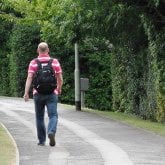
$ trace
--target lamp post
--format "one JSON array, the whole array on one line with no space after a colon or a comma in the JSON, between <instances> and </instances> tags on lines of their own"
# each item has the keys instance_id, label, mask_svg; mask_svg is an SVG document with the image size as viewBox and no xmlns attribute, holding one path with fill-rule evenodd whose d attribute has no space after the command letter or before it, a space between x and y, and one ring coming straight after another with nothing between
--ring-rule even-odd
<instances>
[{"instance_id":1,"label":"lamp post","mask_svg":"<svg viewBox=\"0 0 165 165\"><path fill-rule=\"evenodd\" d=\"M81 100L80 85L80 77L79 64L79 60L78 47L78 43L75 43L75 103L76 109L77 111L81 111Z\"/></svg>"}]
</instances>

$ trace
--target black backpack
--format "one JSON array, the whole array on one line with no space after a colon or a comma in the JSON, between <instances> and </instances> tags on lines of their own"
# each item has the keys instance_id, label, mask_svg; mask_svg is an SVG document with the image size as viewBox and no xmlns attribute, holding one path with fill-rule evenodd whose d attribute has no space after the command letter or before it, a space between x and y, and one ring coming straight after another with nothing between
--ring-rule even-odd
<instances>
[{"instance_id":1,"label":"black backpack","mask_svg":"<svg viewBox=\"0 0 165 165\"><path fill-rule=\"evenodd\" d=\"M47 62L41 62L37 59L35 59L36 63L38 64L38 68L34 76L33 83L34 90L35 88L39 94L49 94L53 93L56 87L56 78L55 73L52 66L53 59L52 58Z\"/></svg>"}]
</instances>

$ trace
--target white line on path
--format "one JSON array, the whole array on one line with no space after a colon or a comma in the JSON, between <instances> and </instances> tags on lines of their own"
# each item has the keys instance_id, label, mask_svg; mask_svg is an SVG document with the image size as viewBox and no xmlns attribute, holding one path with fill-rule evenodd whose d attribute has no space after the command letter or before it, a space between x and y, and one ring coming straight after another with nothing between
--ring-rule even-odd
<instances>
[{"instance_id":1,"label":"white line on path","mask_svg":"<svg viewBox=\"0 0 165 165\"><path fill-rule=\"evenodd\" d=\"M75 124L75 123L62 118L60 118L60 123L76 134L76 135L80 137L84 140L98 149L98 150L101 154L104 160L104 165L133 165L132 161L129 158L126 152L125 152L119 147L113 143L102 138L96 134L90 131L84 127L80 126L81 125Z\"/></svg>"},{"instance_id":2,"label":"white line on path","mask_svg":"<svg viewBox=\"0 0 165 165\"><path fill-rule=\"evenodd\" d=\"M126 152L124 151L119 147L113 143L105 139L90 131L84 127L63 118L60 118L59 120L60 124L61 124L66 127L73 132L78 136L93 146L98 149L104 160L104 165L133 165L132 161L129 158ZM25 125L29 128L32 129L33 133L35 132L34 130L34 126L29 122L24 119L15 113L10 110L1 110L4 112L8 115L10 116L14 116L14 117ZM53 159L53 157L54 153L52 151L50 154L50 159ZM30 113L34 113L34 111L26 110L25 109L21 111L25 111ZM62 159L67 159L68 155L69 154L63 154L65 155ZM51 160L49 160L49 162L54 162ZM64 158L65 157L66 155L66 158ZM57 160L57 157L56 158Z\"/></svg>"},{"instance_id":3,"label":"white line on path","mask_svg":"<svg viewBox=\"0 0 165 165\"><path fill-rule=\"evenodd\" d=\"M6 113L6 115L13 117L17 120L23 124L32 131L33 134L36 135L36 133L34 125L30 122L26 120L21 116L14 112L10 110L5 110L7 109L3 110L0 110L1 111L5 113Z\"/></svg>"}]
</instances>

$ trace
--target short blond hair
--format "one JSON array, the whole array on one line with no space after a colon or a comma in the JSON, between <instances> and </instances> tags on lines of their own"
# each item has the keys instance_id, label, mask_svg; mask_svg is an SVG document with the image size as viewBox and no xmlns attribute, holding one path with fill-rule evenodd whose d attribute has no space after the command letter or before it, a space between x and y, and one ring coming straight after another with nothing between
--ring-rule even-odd
<instances>
[{"instance_id":1,"label":"short blond hair","mask_svg":"<svg viewBox=\"0 0 165 165\"><path fill-rule=\"evenodd\" d=\"M43 53L44 52L50 51L49 50L49 48L47 43L45 42L41 42L38 46L38 51Z\"/></svg>"}]
</instances>

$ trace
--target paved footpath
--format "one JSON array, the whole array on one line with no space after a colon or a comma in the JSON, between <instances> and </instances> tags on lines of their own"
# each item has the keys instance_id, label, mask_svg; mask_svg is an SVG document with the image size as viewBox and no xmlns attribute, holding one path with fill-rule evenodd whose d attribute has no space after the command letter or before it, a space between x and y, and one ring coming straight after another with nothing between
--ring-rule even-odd
<instances>
[{"instance_id":1,"label":"paved footpath","mask_svg":"<svg viewBox=\"0 0 165 165\"><path fill-rule=\"evenodd\" d=\"M76 112L73 108L59 104L58 107L59 117L58 130L56 136L57 143L55 147L50 147L47 140L46 146L38 146L37 141L35 123L35 119L33 99L26 103L20 98L16 98L0 97L0 122L3 123L10 133L15 141L18 149L17 160L17 164L24 165L165 165L165 138L143 130L135 128L119 122L101 117L95 114L84 112ZM48 119L47 114L46 113L45 120L47 124Z\"/></svg>"}]
</instances>

